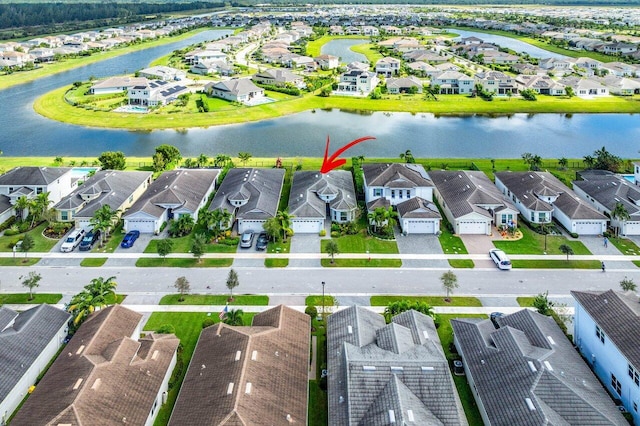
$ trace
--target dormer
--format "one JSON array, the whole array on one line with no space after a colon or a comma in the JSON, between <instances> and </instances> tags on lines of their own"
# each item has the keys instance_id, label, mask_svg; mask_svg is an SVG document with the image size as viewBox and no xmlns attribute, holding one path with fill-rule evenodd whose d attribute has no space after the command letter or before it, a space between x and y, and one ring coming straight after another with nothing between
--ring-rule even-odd
<instances>
[{"instance_id":1,"label":"dormer","mask_svg":"<svg viewBox=\"0 0 640 426\"><path fill-rule=\"evenodd\" d=\"M339 194L339 190L329 183L325 182L325 185L317 190L316 193L319 198L326 202L330 202L334 200Z\"/></svg>"},{"instance_id":2,"label":"dormer","mask_svg":"<svg viewBox=\"0 0 640 426\"><path fill-rule=\"evenodd\" d=\"M552 189L545 186L545 187L540 188L533 191L534 193L539 199L548 203L554 203L556 200L560 195L561 194L556 191L552 190Z\"/></svg>"},{"instance_id":3,"label":"dormer","mask_svg":"<svg viewBox=\"0 0 640 426\"><path fill-rule=\"evenodd\" d=\"M243 206L247 204L250 198L250 193L243 188L236 192L232 193L228 195L227 199L230 204L235 207L239 207Z\"/></svg>"},{"instance_id":4,"label":"dormer","mask_svg":"<svg viewBox=\"0 0 640 426\"><path fill-rule=\"evenodd\" d=\"M102 193L102 189L97 186L99 185L94 185L81 192L80 195L81 199L85 201L85 202L89 202L98 198Z\"/></svg>"}]
</instances>

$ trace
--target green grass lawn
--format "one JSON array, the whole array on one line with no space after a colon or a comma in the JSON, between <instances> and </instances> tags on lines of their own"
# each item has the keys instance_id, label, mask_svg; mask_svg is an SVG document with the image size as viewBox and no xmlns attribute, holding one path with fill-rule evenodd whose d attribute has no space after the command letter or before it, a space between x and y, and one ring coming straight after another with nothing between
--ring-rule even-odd
<instances>
[{"instance_id":1,"label":"green grass lawn","mask_svg":"<svg viewBox=\"0 0 640 426\"><path fill-rule=\"evenodd\" d=\"M232 302L227 302L229 295L206 295L188 294L183 296L185 300L181 302L177 300L180 298L180 294L171 294L163 297L160 301L159 305L224 305L228 303L230 305L254 305L267 306L269 301L269 297L265 295L234 295L234 298Z\"/></svg>"},{"instance_id":2,"label":"green grass lawn","mask_svg":"<svg viewBox=\"0 0 640 426\"><path fill-rule=\"evenodd\" d=\"M24 258L24 254L18 254L15 259L13 258L0 258L0 266L32 266L41 260L41 258L36 258L32 257Z\"/></svg>"},{"instance_id":3,"label":"green grass lawn","mask_svg":"<svg viewBox=\"0 0 640 426\"><path fill-rule=\"evenodd\" d=\"M268 253L290 253L291 239L290 237L286 242L278 241L277 242L269 241L268 244L266 251Z\"/></svg>"},{"instance_id":4,"label":"green grass lawn","mask_svg":"<svg viewBox=\"0 0 640 426\"><path fill-rule=\"evenodd\" d=\"M265 259L264 265L268 268L282 268L287 267L289 263L289 259L287 258L267 258L269 259Z\"/></svg>"},{"instance_id":5,"label":"green grass lawn","mask_svg":"<svg viewBox=\"0 0 640 426\"><path fill-rule=\"evenodd\" d=\"M311 306L322 307L322 299L323 301L322 295L310 295L305 298L305 306ZM333 296L325 294L324 299L325 301L324 306L333 306L335 303L335 299Z\"/></svg>"},{"instance_id":6,"label":"green grass lawn","mask_svg":"<svg viewBox=\"0 0 640 426\"><path fill-rule=\"evenodd\" d=\"M494 246L504 251L508 254L543 254L545 250L545 239L544 235L539 234L530 229L524 222L520 222L519 228L523 236L520 240L500 241L494 241ZM589 255L591 253L582 242L575 240L569 240L563 236L546 235L547 245L546 254L564 254L559 250L560 245L565 244L572 248L575 255Z\"/></svg>"},{"instance_id":7,"label":"green grass lawn","mask_svg":"<svg viewBox=\"0 0 640 426\"><path fill-rule=\"evenodd\" d=\"M116 304L120 304L126 299L127 295L119 294L112 294L114 295L107 296L105 300L108 305Z\"/></svg>"},{"instance_id":8,"label":"green grass lawn","mask_svg":"<svg viewBox=\"0 0 640 426\"><path fill-rule=\"evenodd\" d=\"M444 254L469 254L461 238L450 231L447 225L448 222L436 200L436 205L442 217L442 220L440 228L440 233L438 238ZM473 268L475 265L472 259L448 259L449 265L453 268ZM430 169L432 163L428 163L426 168ZM448 165L448 161L445 159L443 163Z\"/></svg>"},{"instance_id":9,"label":"green grass lawn","mask_svg":"<svg viewBox=\"0 0 640 426\"><path fill-rule=\"evenodd\" d=\"M220 322L217 313L208 316L207 313L187 313L165 312L156 312L151 315L144 328L144 330L154 331L166 324L171 324L175 327L176 335L180 340L183 348L179 366L177 365L175 371L179 374L174 374L171 379L167 402L160 410L154 425L165 425L167 424L181 385L187 370L201 331L204 319L211 318L216 322ZM249 325L254 314L244 314L245 324Z\"/></svg>"},{"instance_id":10,"label":"green grass lawn","mask_svg":"<svg viewBox=\"0 0 640 426\"><path fill-rule=\"evenodd\" d=\"M121 221L109 234L108 239L101 248L98 242L92 250L92 253L113 253L118 246L121 242L125 234L123 231L123 224Z\"/></svg>"},{"instance_id":11,"label":"green grass lawn","mask_svg":"<svg viewBox=\"0 0 640 426\"><path fill-rule=\"evenodd\" d=\"M449 265L453 268L462 269L469 269L474 268L475 265L472 259L448 259L448 261Z\"/></svg>"},{"instance_id":12,"label":"green grass lawn","mask_svg":"<svg viewBox=\"0 0 640 426\"><path fill-rule=\"evenodd\" d=\"M369 236L364 236L360 233L355 235L347 235L332 239L334 241L338 244L338 249L341 254L352 253L366 253L367 251L370 253L391 254L395 254L399 253L396 242L394 241L382 240ZM321 241L321 252L326 254L326 246L331 239L323 239ZM367 258L363 260L367 263Z\"/></svg>"},{"instance_id":13,"label":"green grass lawn","mask_svg":"<svg viewBox=\"0 0 640 426\"><path fill-rule=\"evenodd\" d=\"M517 269L521 268L524 269L601 269L601 262L597 260L550 260L544 260L512 260L512 267Z\"/></svg>"},{"instance_id":14,"label":"green grass lawn","mask_svg":"<svg viewBox=\"0 0 640 426\"><path fill-rule=\"evenodd\" d=\"M393 302L405 300L408 301L413 301L424 302L431 306L457 306L478 307L482 306L480 300L474 297L450 297L450 302L447 302L443 296L401 296L395 295L391 296L381 295L375 295L370 297L370 306L386 306Z\"/></svg>"},{"instance_id":15,"label":"green grass lawn","mask_svg":"<svg viewBox=\"0 0 640 426\"><path fill-rule=\"evenodd\" d=\"M34 239L34 247L29 251L34 252L49 252L59 240L55 239L50 239L44 236L42 233L47 226L46 222L41 224L28 232ZM22 239L26 233L10 236L0 236L0 251L5 252L11 252L14 244ZM24 256L24 253L18 252L18 256Z\"/></svg>"},{"instance_id":16,"label":"green grass lawn","mask_svg":"<svg viewBox=\"0 0 640 426\"><path fill-rule=\"evenodd\" d=\"M328 259L321 259L321 266L326 267L351 267L364 268L368 267L375 268L398 268L402 266L402 262L401 259L349 259L335 258L333 263L331 263L331 259L327 258Z\"/></svg>"},{"instance_id":17,"label":"green grass lawn","mask_svg":"<svg viewBox=\"0 0 640 426\"><path fill-rule=\"evenodd\" d=\"M627 255L640 255L640 248L631 240L624 238L618 238L610 237L609 242L615 246L622 254Z\"/></svg>"},{"instance_id":18,"label":"green grass lawn","mask_svg":"<svg viewBox=\"0 0 640 426\"><path fill-rule=\"evenodd\" d=\"M100 267L104 265L104 263L109 259L105 257L100 257L102 258L86 258L81 261L80 266L85 267Z\"/></svg>"},{"instance_id":19,"label":"green grass lawn","mask_svg":"<svg viewBox=\"0 0 640 426\"><path fill-rule=\"evenodd\" d=\"M190 268L196 267L200 268L213 267L227 267L231 266L233 262L233 258L212 259L202 258L199 263L198 260L194 258L168 258L164 259L160 258L141 258L136 261L136 267L167 267Z\"/></svg>"},{"instance_id":20,"label":"green grass lawn","mask_svg":"<svg viewBox=\"0 0 640 426\"><path fill-rule=\"evenodd\" d=\"M34 292L33 297L34 295L34 300L29 300L29 293L22 293L0 294L0 305L5 304L40 304L44 303L49 304L55 304L59 302L62 298L62 294L58 294L40 293Z\"/></svg>"},{"instance_id":21,"label":"green grass lawn","mask_svg":"<svg viewBox=\"0 0 640 426\"><path fill-rule=\"evenodd\" d=\"M458 376L452 375L468 421L470 426L482 426L483 423L470 387L465 376ZM454 314L452 315L438 315L440 325L437 331L447 359L451 368L453 359L461 359L458 354L451 352L450 348L453 343L453 331L449 320L456 318L473 317L488 318L484 315Z\"/></svg>"},{"instance_id":22,"label":"green grass lawn","mask_svg":"<svg viewBox=\"0 0 640 426\"><path fill-rule=\"evenodd\" d=\"M177 238L170 238L173 244L172 253L189 253L191 250L192 242L192 238L191 234L186 236ZM235 253L237 250L237 246L231 246L223 244L210 243L205 245L205 253ZM152 239L144 250L144 253L157 253L157 243L160 239Z\"/></svg>"},{"instance_id":23,"label":"green grass lawn","mask_svg":"<svg viewBox=\"0 0 640 426\"><path fill-rule=\"evenodd\" d=\"M533 303L535 299L535 297L517 297L516 299L518 304L522 307L533 307Z\"/></svg>"}]
</instances>

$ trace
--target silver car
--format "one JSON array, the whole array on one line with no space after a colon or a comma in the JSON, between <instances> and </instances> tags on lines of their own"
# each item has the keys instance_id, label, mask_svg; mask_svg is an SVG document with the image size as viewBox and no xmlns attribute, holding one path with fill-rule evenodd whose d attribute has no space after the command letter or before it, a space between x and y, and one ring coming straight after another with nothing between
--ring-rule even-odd
<instances>
[{"instance_id":1,"label":"silver car","mask_svg":"<svg viewBox=\"0 0 640 426\"><path fill-rule=\"evenodd\" d=\"M250 230L247 230L242 233L241 237L240 246L242 248L249 248L252 246L254 237L254 232Z\"/></svg>"}]
</instances>

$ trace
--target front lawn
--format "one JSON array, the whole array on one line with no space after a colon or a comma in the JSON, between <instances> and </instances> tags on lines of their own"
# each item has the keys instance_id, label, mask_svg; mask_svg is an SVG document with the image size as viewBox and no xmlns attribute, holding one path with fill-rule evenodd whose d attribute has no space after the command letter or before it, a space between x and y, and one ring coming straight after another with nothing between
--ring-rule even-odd
<instances>
[{"instance_id":1,"label":"front lawn","mask_svg":"<svg viewBox=\"0 0 640 426\"><path fill-rule=\"evenodd\" d=\"M59 241L56 239L49 239L42 234L47 225L46 222L39 225L27 232L29 234L33 237L34 242L34 246L29 252L49 252L55 245ZM13 251L13 247L18 241L22 240L26 233L10 236L0 236L0 251L5 252L9 252ZM21 252L18 252L16 256L25 255Z\"/></svg>"},{"instance_id":2,"label":"front lawn","mask_svg":"<svg viewBox=\"0 0 640 426\"><path fill-rule=\"evenodd\" d=\"M322 304L323 299L322 295L310 295L305 298L305 306L311 306L322 307L323 303ZM335 304L335 300L333 296L325 294L324 298L324 306L332 306Z\"/></svg>"},{"instance_id":3,"label":"front lawn","mask_svg":"<svg viewBox=\"0 0 640 426\"><path fill-rule=\"evenodd\" d=\"M122 229L124 224L120 221L117 226L109 233L108 242L107 240L101 248L100 245L99 240L95 245L92 251L94 253L114 253L115 249L119 246L125 234Z\"/></svg>"},{"instance_id":4,"label":"front lawn","mask_svg":"<svg viewBox=\"0 0 640 426\"><path fill-rule=\"evenodd\" d=\"M518 304L522 307L533 307L533 303L535 299L535 297L517 297L516 299Z\"/></svg>"},{"instance_id":5,"label":"front lawn","mask_svg":"<svg viewBox=\"0 0 640 426\"><path fill-rule=\"evenodd\" d=\"M62 298L62 294L36 293L34 292L33 297L34 295L34 300L29 300L29 293L20 293L0 294L0 305L7 304L55 304L59 302Z\"/></svg>"},{"instance_id":6,"label":"front lawn","mask_svg":"<svg viewBox=\"0 0 640 426\"><path fill-rule=\"evenodd\" d=\"M81 261L80 266L85 267L100 267L104 265L104 263L109 259L105 257L101 257L99 258L86 258Z\"/></svg>"},{"instance_id":7,"label":"front lawn","mask_svg":"<svg viewBox=\"0 0 640 426\"><path fill-rule=\"evenodd\" d=\"M523 237L519 240L499 241L493 241L495 247L501 249L508 254L543 254L545 251L545 236L534 232L525 222L520 222L519 229L522 233ZM574 254L579 255L590 255L591 253L582 242L575 240L570 240L560 235L547 235L546 254L563 254L558 247L565 244L573 249Z\"/></svg>"},{"instance_id":8,"label":"front lawn","mask_svg":"<svg viewBox=\"0 0 640 426\"><path fill-rule=\"evenodd\" d=\"M229 295L210 295L188 294L184 295L184 301L178 301L180 294L172 294L162 297L159 303L161 305L224 305L228 303L230 305L252 305L267 306L269 301L269 297L265 295L234 295L233 302L227 302Z\"/></svg>"},{"instance_id":9,"label":"front lawn","mask_svg":"<svg viewBox=\"0 0 640 426\"><path fill-rule=\"evenodd\" d=\"M550 260L543 259L541 260L512 260L512 268L531 269L601 269L601 262L597 260L562 260L548 259Z\"/></svg>"},{"instance_id":10,"label":"front lawn","mask_svg":"<svg viewBox=\"0 0 640 426\"><path fill-rule=\"evenodd\" d=\"M196 258L168 258L164 259L160 258L141 258L136 261L136 267L172 267L187 268L200 267L204 268L209 267L228 267L232 265L234 259L230 258L214 259L209 258L201 259L199 263Z\"/></svg>"},{"instance_id":11,"label":"front lawn","mask_svg":"<svg viewBox=\"0 0 640 426\"><path fill-rule=\"evenodd\" d=\"M619 238L611 237L608 241L615 246L622 254L627 255L640 255L640 248L632 240L620 237Z\"/></svg>"},{"instance_id":12,"label":"front lawn","mask_svg":"<svg viewBox=\"0 0 640 426\"><path fill-rule=\"evenodd\" d=\"M266 251L268 253L290 253L291 239L290 237L286 242L278 241L274 242L269 240Z\"/></svg>"},{"instance_id":13,"label":"front lawn","mask_svg":"<svg viewBox=\"0 0 640 426\"><path fill-rule=\"evenodd\" d=\"M169 240L173 242L172 253L187 253L191 252L192 242L193 239L191 235L177 238L169 238ZM237 249L237 245L229 245L217 243L210 243L205 245L205 253L235 253ZM152 239L144 250L144 253L157 253L157 243L160 239Z\"/></svg>"},{"instance_id":14,"label":"front lawn","mask_svg":"<svg viewBox=\"0 0 640 426\"><path fill-rule=\"evenodd\" d=\"M474 268L475 265L472 259L448 259L449 265L453 268Z\"/></svg>"},{"instance_id":15,"label":"front lawn","mask_svg":"<svg viewBox=\"0 0 640 426\"><path fill-rule=\"evenodd\" d=\"M445 301L445 298L441 296L401 296L395 295L391 296L381 295L374 295L376 296L371 296L370 301L371 306L386 306L393 302L402 301L409 301L424 302L431 306L456 306L479 307L483 306L480 300L474 297L450 297L450 302Z\"/></svg>"},{"instance_id":16,"label":"front lawn","mask_svg":"<svg viewBox=\"0 0 640 426\"><path fill-rule=\"evenodd\" d=\"M368 253L391 254L395 254L399 253L396 242L388 240L382 240L369 236L364 236L360 233L355 235L347 235L331 239L334 241L338 244L339 253ZM330 240L330 239L321 239L321 252L326 254L326 246ZM366 263L368 259L364 259Z\"/></svg>"},{"instance_id":17,"label":"front lawn","mask_svg":"<svg viewBox=\"0 0 640 426\"><path fill-rule=\"evenodd\" d=\"M267 258L269 259L265 259L264 265L268 268L282 268L287 267L289 263L289 259L287 258Z\"/></svg>"},{"instance_id":18,"label":"front lawn","mask_svg":"<svg viewBox=\"0 0 640 426\"><path fill-rule=\"evenodd\" d=\"M0 258L0 266L32 266L41 260L41 258L37 258L31 257L25 258L23 254L19 254L14 258Z\"/></svg>"},{"instance_id":19,"label":"front lawn","mask_svg":"<svg viewBox=\"0 0 640 426\"><path fill-rule=\"evenodd\" d=\"M402 262L401 259L348 259L335 258L333 263L331 263L331 259L321 259L321 266L326 267L351 267L364 268L368 267L375 268L398 268L402 266Z\"/></svg>"},{"instance_id":20,"label":"front lawn","mask_svg":"<svg viewBox=\"0 0 640 426\"><path fill-rule=\"evenodd\" d=\"M448 226L448 222L437 202L436 204L442 217L441 229L438 238L444 254L469 254L461 238L450 231ZM472 268L475 266L473 260L469 259L448 259L449 265L454 268Z\"/></svg>"}]
</instances>

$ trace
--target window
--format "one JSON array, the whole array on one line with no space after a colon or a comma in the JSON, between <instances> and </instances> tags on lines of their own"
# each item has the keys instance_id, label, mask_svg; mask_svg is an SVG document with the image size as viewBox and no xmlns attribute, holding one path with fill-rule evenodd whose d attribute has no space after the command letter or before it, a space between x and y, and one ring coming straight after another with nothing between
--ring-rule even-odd
<instances>
[{"instance_id":1,"label":"window","mask_svg":"<svg viewBox=\"0 0 640 426\"><path fill-rule=\"evenodd\" d=\"M401 190L397 191L399 192L399 198L402 199L403 197L403 191Z\"/></svg>"},{"instance_id":2,"label":"window","mask_svg":"<svg viewBox=\"0 0 640 426\"><path fill-rule=\"evenodd\" d=\"M539 213L539 221L541 222L545 222L547 221L546 214L547 213Z\"/></svg>"},{"instance_id":3,"label":"window","mask_svg":"<svg viewBox=\"0 0 640 426\"><path fill-rule=\"evenodd\" d=\"M640 375L638 371L630 364L628 364L628 374L632 379L636 385L636 386L640 386Z\"/></svg>"},{"instance_id":4,"label":"window","mask_svg":"<svg viewBox=\"0 0 640 426\"><path fill-rule=\"evenodd\" d=\"M507 216L506 214L502 214L501 217L501 223L506 223L507 221Z\"/></svg>"},{"instance_id":5,"label":"window","mask_svg":"<svg viewBox=\"0 0 640 426\"><path fill-rule=\"evenodd\" d=\"M65 221L68 220L68 212L66 211L61 211L61 220Z\"/></svg>"},{"instance_id":6,"label":"window","mask_svg":"<svg viewBox=\"0 0 640 426\"><path fill-rule=\"evenodd\" d=\"M605 333L601 330L599 326L596 325L596 335L604 345L605 342Z\"/></svg>"},{"instance_id":7,"label":"window","mask_svg":"<svg viewBox=\"0 0 640 426\"><path fill-rule=\"evenodd\" d=\"M618 395L621 395L621 384L614 374L612 372L611 377L611 385L612 387Z\"/></svg>"},{"instance_id":8,"label":"window","mask_svg":"<svg viewBox=\"0 0 640 426\"><path fill-rule=\"evenodd\" d=\"M377 197L381 197L382 195L382 188L374 188L373 191L373 196Z\"/></svg>"},{"instance_id":9,"label":"window","mask_svg":"<svg viewBox=\"0 0 640 426\"><path fill-rule=\"evenodd\" d=\"M347 212L340 212L340 220L342 221L346 221L347 219Z\"/></svg>"},{"instance_id":10,"label":"window","mask_svg":"<svg viewBox=\"0 0 640 426\"><path fill-rule=\"evenodd\" d=\"M530 219L532 222L535 221L535 212L531 212Z\"/></svg>"},{"instance_id":11,"label":"window","mask_svg":"<svg viewBox=\"0 0 640 426\"><path fill-rule=\"evenodd\" d=\"M638 411L637 402L634 401L633 404L633 408L636 413Z\"/></svg>"},{"instance_id":12,"label":"window","mask_svg":"<svg viewBox=\"0 0 640 426\"><path fill-rule=\"evenodd\" d=\"M411 198L411 190L407 190L406 192L406 196L407 198Z\"/></svg>"},{"instance_id":13,"label":"window","mask_svg":"<svg viewBox=\"0 0 640 426\"><path fill-rule=\"evenodd\" d=\"M41 194L43 192L43 188L41 187L37 187L36 189L36 193L39 194Z\"/></svg>"},{"instance_id":14,"label":"window","mask_svg":"<svg viewBox=\"0 0 640 426\"><path fill-rule=\"evenodd\" d=\"M395 198L395 195L396 191L395 190L391 190L391 198Z\"/></svg>"}]
</instances>

